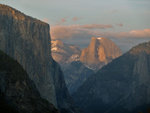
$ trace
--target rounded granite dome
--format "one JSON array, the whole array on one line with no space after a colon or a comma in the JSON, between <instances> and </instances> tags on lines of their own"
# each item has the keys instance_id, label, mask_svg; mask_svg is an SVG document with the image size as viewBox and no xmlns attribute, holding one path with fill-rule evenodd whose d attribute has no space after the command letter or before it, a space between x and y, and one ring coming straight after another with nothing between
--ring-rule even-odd
<instances>
[{"instance_id":1,"label":"rounded granite dome","mask_svg":"<svg viewBox=\"0 0 150 113\"><path fill-rule=\"evenodd\" d=\"M91 41L88 47L82 50L81 56L80 57L80 61L84 63L86 65L92 68L94 66L95 68L95 65L98 69L110 62L111 60L118 57L122 54L121 51L117 45L112 41L106 38L102 37L93 37L92 36Z\"/></svg>"}]
</instances>

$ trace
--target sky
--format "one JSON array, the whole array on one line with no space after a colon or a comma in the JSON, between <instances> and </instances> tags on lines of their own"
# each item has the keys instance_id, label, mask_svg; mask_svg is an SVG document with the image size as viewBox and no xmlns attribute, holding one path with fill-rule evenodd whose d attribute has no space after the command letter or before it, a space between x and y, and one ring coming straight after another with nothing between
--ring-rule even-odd
<instances>
[{"instance_id":1,"label":"sky","mask_svg":"<svg viewBox=\"0 0 150 113\"><path fill-rule=\"evenodd\" d=\"M83 48L88 46L90 42L91 37L105 37L110 39L114 41L122 50L124 52L128 51L132 47L142 42L149 41L150 37L150 0L0 0L0 3L8 5L17 9L30 16L34 17L50 24L50 31L52 39L58 39L63 41L66 43L74 44L79 46Z\"/></svg>"}]
</instances>

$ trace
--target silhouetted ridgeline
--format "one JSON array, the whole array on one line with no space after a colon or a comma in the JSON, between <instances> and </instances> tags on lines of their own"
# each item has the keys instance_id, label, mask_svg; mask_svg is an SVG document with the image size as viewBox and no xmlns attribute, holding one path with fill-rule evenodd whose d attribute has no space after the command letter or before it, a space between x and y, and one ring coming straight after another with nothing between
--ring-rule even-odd
<instances>
[{"instance_id":1,"label":"silhouetted ridgeline","mask_svg":"<svg viewBox=\"0 0 150 113\"><path fill-rule=\"evenodd\" d=\"M41 96L48 101L53 104L63 113L63 111L70 113L76 112L76 111L72 105L73 103L71 98L69 94L64 81L63 74L60 69L59 65L52 59L51 54L50 43L49 25L36 19L30 17L8 6L2 5L0 5L0 50L4 51L5 53L15 59L19 63L20 63L29 76L31 80L33 80Z\"/></svg>"},{"instance_id":2,"label":"silhouetted ridgeline","mask_svg":"<svg viewBox=\"0 0 150 113\"><path fill-rule=\"evenodd\" d=\"M49 102L41 98L39 93L36 88L33 82L33 81L30 80L27 74L21 66L20 64L19 64L7 55L1 51L0 52L0 112L3 113L58 113L58 112L51 103L50 105Z\"/></svg>"}]
</instances>

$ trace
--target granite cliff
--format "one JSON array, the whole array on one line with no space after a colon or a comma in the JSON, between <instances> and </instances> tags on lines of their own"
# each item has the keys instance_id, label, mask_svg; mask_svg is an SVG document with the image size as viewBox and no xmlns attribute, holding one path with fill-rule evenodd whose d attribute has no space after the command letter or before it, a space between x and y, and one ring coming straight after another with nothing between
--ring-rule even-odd
<instances>
[{"instance_id":1,"label":"granite cliff","mask_svg":"<svg viewBox=\"0 0 150 113\"><path fill-rule=\"evenodd\" d=\"M112 61L112 62L105 66L101 69L94 75L88 78L82 86L78 89L76 93L72 94L77 104L80 104L80 107L83 108L86 113L117 113L115 112L122 113L137 113L139 112L144 113L149 112L147 111L150 107L150 42L148 42L136 46L136 47L132 48L131 50L120 57Z\"/></svg>"},{"instance_id":2,"label":"granite cliff","mask_svg":"<svg viewBox=\"0 0 150 113\"><path fill-rule=\"evenodd\" d=\"M110 40L106 38L100 37L98 38L92 37L91 41L88 47L82 50L80 58L80 61L86 65L86 66L91 68L95 70L98 70L99 69L110 62L114 59L120 56L121 55L121 51L117 45L113 42Z\"/></svg>"},{"instance_id":3,"label":"granite cliff","mask_svg":"<svg viewBox=\"0 0 150 113\"><path fill-rule=\"evenodd\" d=\"M75 112L72 106L72 101L71 97L70 97L64 81L63 74L60 69L59 65L52 59L50 46L52 45L48 42L50 42L49 25L41 21L28 16L8 6L2 5L0 3L0 50L4 51L5 53L15 59L23 68L27 73L29 76L31 80L33 80L41 96L48 101L56 106L61 112L65 111L69 113Z\"/></svg>"}]
</instances>

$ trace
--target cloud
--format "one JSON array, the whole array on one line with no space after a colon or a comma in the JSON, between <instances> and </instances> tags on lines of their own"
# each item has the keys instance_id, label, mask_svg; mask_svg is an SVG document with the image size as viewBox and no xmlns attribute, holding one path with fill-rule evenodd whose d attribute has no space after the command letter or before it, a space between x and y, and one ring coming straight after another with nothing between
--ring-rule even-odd
<instances>
[{"instance_id":1,"label":"cloud","mask_svg":"<svg viewBox=\"0 0 150 113\"><path fill-rule=\"evenodd\" d=\"M123 27L123 24L117 24L117 26L122 27Z\"/></svg>"},{"instance_id":2,"label":"cloud","mask_svg":"<svg viewBox=\"0 0 150 113\"><path fill-rule=\"evenodd\" d=\"M81 38L87 36L87 37L94 36L99 36L109 38L132 38L137 39L137 38L141 39L146 38L150 38L150 29L137 30L133 30L126 32L120 32L102 31L102 29L107 29L114 28L114 26L112 25L95 24L91 24L81 25L75 24L77 25L60 25L52 26L51 29L51 35L52 39L62 39ZM118 24L116 25L121 27L124 25L122 24Z\"/></svg>"},{"instance_id":3,"label":"cloud","mask_svg":"<svg viewBox=\"0 0 150 113\"><path fill-rule=\"evenodd\" d=\"M63 23L65 23L67 20L64 18L62 18L61 21Z\"/></svg>"},{"instance_id":4,"label":"cloud","mask_svg":"<svg viewBox=\"0 0 150 113\"><path fill-rule=\"evenodd\" d=\"M63 18L62 18L58 21L56 25L61 25L68 22L73 21L75 22L79 20L79 18L78 17L74 17L70 19L71 18L65 17Z\"/></svg>"},{"instance_id":5,"label":"cloud","mask_svg":"<svg viewBox=\"0 0 150 113\"><path fill-rule=\"evenodd\" d=\"M89 24L85 25L81 25L80 27L86 29L102 29L113 28L113 26L112 25L108 25L98 24Z\"/></svg>"},{"instance_id":6,"label":"cloud","mask_svg":"<svg viewBox=\"0 0 150 113\"><path fill-rule=\"evenodd\" d=\"M59 25L63 24L67 22L67 18L64 18L60 19L57 23L57 25Z\"/></svg>"},{"instance_id":7,"label":"cloud","mask_svg":"<svg viewBox=\"0 0 150 113\"><path fill-rule=\"evenodd\" d=\"M75 22L79 20L79 18L77 17L73 17L72 20L73 21Z\"/></svg>"},{"instance_id":8,"label":"cloud","mask_svg":"<svg viewBox=\"0 0 150 113\"><path fill-rule=\"evenodd\" d=\"M71 38L73 35L78 34L81 32L75 28L77 27L71 26L66 26L58 25L56 26L51 27L51 31L50 31L52 39L60 39L67 38Z\"/></svg>"},{"instance_id":9,"label":"cloud","mask_svg":"<svg viewBox=\"0 0 150 113\"><path fill-rule=\"evenodd\" d=\"M143 30L133 30L129 32L129 36L140 38L146 37L144 38L150 38L150 29L145 29Z\"/></svg>"},{"instance_id":10,"label":"cloud","mask_svg":"<svg viewBox=\"0 0 150 113\"><path fill-rule=\"evenodd\" d=\"M60 25L52 26L51 29L51 37L54 39L60 39L67 38L71 38L75 35L82 35L80 34L85 35L92 35L93 31L91 30L104 29L113 28L113 26L111 25L93 24L89 24L85 25L70 25L66 26L64 25Z\"/></svg>"},{"instance_id":11,"label":"cloud","mask_svg":"<svg viewBox=\"0 0 150 113\"><path fill-rule=\"evenodd\" d=\"M108 37L121 38L137 38L135 39L139 38L143 39L141 38L150 38L150 29L144 29L142 30L132 30L128 32L107 32L99 33L100 36L100 34L105 36Z\"/></svg>"}]
</instances>

